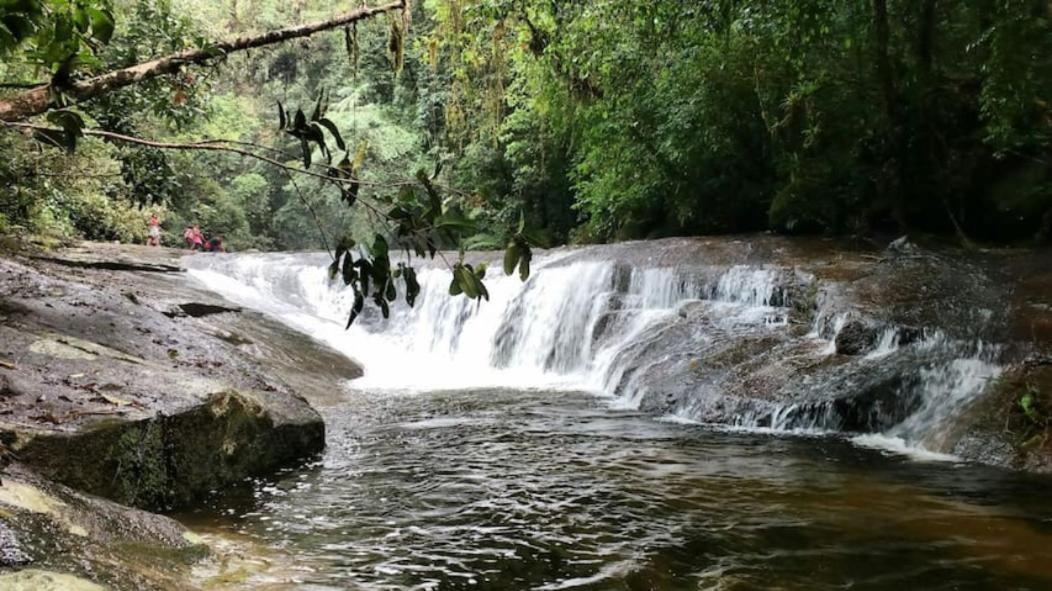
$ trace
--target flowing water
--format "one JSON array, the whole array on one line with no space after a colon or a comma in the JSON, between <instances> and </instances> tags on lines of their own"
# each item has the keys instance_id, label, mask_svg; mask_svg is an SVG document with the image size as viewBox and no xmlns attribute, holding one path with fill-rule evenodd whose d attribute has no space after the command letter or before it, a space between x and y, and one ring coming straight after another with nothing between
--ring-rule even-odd
<instances>
[{"instance_id":1,"label":"flowing water","mask_svg":"<svg viewBox=\"0 0 1052 591\"><path fill-rule=\"evenodd\" d=\"M829 340L846 323L842 310L820 307L808 326L794 325L794 286L810 279L797 270L739 266L691 270L573 259L565 252L544 256L527 284L503 277L488 280L492 299L480 305L447 296L448 272L425 270L417 309L398 308L389 322L369 314L348 332L342 328L350 294L327 280L323 255L244 255L192 259L193 274L210 288L317 337L363 363L365 377L348 384L344 402L322 408L328 427L328 449L316 464L217 497L209 508L183 518L198 529L248 539L287 558L240 582L247 588L369 589L1052 589L1052 503L1048 480L960 463L947 454L952 423L999 371L997 347L932 332L911 345L886 330L868 354L835 363ZM802 382L777 382L791 397L744 395L730 386L745 382L747 392L763 391L762 374L786 360L812 369ZM896 374L894 400L836 398L831 391L860 389L881 372Z\"/></svg>"}]
</instances>

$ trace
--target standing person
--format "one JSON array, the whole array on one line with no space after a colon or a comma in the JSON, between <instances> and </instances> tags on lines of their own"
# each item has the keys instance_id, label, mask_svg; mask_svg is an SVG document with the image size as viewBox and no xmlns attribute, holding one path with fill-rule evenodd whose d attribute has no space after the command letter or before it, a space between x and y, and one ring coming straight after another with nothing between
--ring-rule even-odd
<instances>
[{"instance_id":1,"label":"standing person","mask_svg":"<svg viewBox=\"0 0 1052 591\"><path fill-rule=\"evenodd\" d=\"M203 236L198 225L195 224L191 226L187 226L184 232L184 239L189 250L202 250L204 245Z\"/></svg>"},{"instance_id":2,"label":"standing person","mask_svg":"<svg viewBox=\"0 0 1052 591\"><path fill-rule=\"evenodd\" d=\"M204 250L204 236L198 224L194 224L193 227L192 239L192 243L191 250Z\"/></svg>"},{"instance_id":3,"label":"standing person","mask_svg":"<svg viewBox=\"0 0 1052 591\"><path fill-rule=\"evenodd\" d=\"M147 245L157 247L161 246L161 232L159 219L156 213L150 215L149 223L149 235Z\"/></svg>"},{"instance_id":4,"label":"standing person","mask_svg":"<svg viewBox=\"0 0 1052 591\"><path fill-rule=\"evenodd\" d=\"M187 225L184 230L183 236L187 249L192 250L194 249L194 231L192 225Z\"/></svg>"}]
</instances>

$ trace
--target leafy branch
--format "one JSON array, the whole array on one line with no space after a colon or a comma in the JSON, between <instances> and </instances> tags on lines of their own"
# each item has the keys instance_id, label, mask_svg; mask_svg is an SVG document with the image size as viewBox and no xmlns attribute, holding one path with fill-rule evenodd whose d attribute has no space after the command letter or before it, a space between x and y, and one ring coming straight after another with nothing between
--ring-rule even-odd
<instances>
[{"instance_id":1,"label":"leafy branch","mask_svg":"<svg viewBox=\"0 0 1052 591\"><path fill-rule=\"evenodd\" d=\"M469 265L463 261L464 249L459 247L460 259L451 264L442 252L442 248L463 243L465 238L478 232L477 224L455 206L446 206L435 181L423 171L418 172L415 180L404 179L391 182L364 182L358 176L365 155L363 148L352 158L336 126L324 117L327 105L320 98L310 119L299 108L290 118L284 106L279 106L279 129L298 139L305 154L302 168L278 160L284 152L245 142L211 139L188 142L169 142L145 139L103 130L86 128L80 115L70 110L53 111L48 118L59 127L17 122L0 122L5 128L21 130L50 145L73 151L79 137L88 136L158 149L231 153L258 160L280 169L292 180L293 173L318 179L339 189L348 208L359 204L386 221L391 239L377 233L366 250L346 237L337 244L330 269L331 277L342 276L344 283L354 289L355 299L348 321L348 328L364 309L367 295L386 319L390 313L390 305L397 297L396 281L403 282L406 302L412 308L420 291L411 257L440 257L453 274L448 293L454 296L463 295L477 302L490 299L485 285L486 267ZM518 268L520 280L526 281L530 276L531 247L544 247L548 242L538 233L527 230L521 217L517 230L512 232L505 255L505 271L510 275ZM361 185L399 189L398 196L386 210L358 197ZM326 143L326 132L332 135L335 145L345 152L339 165L331 166L332 154ZM310 212L326 245L330 244L318 217L297 187L297 192ZM313 145L318 145L326 159L325 163L314 163L309 155ZM405 260L391 265L391 246L405 253ZM315 172L311 166L322 167L326 173Z\"/></svg>"}]
</instances>

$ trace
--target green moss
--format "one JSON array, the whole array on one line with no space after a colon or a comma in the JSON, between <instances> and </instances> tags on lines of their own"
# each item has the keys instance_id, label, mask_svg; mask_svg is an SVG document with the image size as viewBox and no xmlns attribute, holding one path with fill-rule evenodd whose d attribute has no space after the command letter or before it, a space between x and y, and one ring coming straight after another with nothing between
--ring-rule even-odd
<instances>
[{"instance_id":1,"label":"green moss","mask_svg":"<svg viewBox=\"0 0 1052 591\"><path fill-rule=\"evenodd\" d=\"M151 419L124 430L109 452L110 460L117 466L113 476L114 488L114 500L134 506L156 507L165 505L169 487L169 477L166 460L163 426L160 420Z\"/></svg>"},{"instance_id":2,"label":"green moss","mask_svg":"<svg viewBox=\"0 0 1052 591\"><path fill-rule=\"evenodd\" d=\"M792 310L792 318L794 322L810 326L813 322L818 308L818 301L819 281L816 279L809 282L803 289L794 291L790 296L790 303Z\"/></svg>"}]
</instances>

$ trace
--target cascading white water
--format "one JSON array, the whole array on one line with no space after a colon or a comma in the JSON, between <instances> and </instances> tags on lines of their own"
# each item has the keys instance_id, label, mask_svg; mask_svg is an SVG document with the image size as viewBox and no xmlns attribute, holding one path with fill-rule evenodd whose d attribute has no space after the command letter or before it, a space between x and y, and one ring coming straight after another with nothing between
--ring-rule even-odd
<instances>
[{"instance_id":1,"label":"cascading white water","mask_svg":"<svg viewBox=\"0 0 1052 591\"><path fill-rule=\"evenodd\" d=\"M342 326L353 296L339 281L329 281L323 255L265 255L191 258L191 273L208 287L237 302L272 315L324 341L362 363L366 373L363 385L373 388L456 388L500 385L522 387L601 389L607 382L608 363L620 349L656 322L675 313L677 306L706 296L726 303L725 319L760 323L785 316L767 304L777 289L772 272L742 267L729 270L711 287L694 283L668 268L630 270L627 290L618 290L619 270L614 263L592 262L557 265L558 255L538 259L533 276L528 282L494 273L486 280L491 299L480 304L448 295L449 273L443 269L423 268L418 275L422 290L414 309L398 304L387 322L367 316L347 332Z\"/></svg>"},{"instance_id":2,"label":"cascading white water","mask_svg":"<svg viewBox=\"0 0 1052 591\"><path fill-rule=\"evenodd\" d=\"M833 353L817 322L811 334L795 336L789 325L790 285L799 278L791 270L740 265L692 272L665 267L630 267L610 261L564 261L565 253L538 257L529 282L492 272L486 281L491 301L479 303L448 295L449 273L444 269L428 268L418 271L422 290L414 310L399 303L388 321L368 312L348 331L343 326L353 297L340 281L329 281L325 254L261 254L193 257L187 262L193 276L227 298L268 314L331 345L361 363L366 374L354 387L411 391L499 386L523 389L579 389L614 397L621 405L637 407L650 392L651 370L725 340L781 338L783 342L816 342L802 351L818 360ZM940 445L929 434L978 395L987 379L997 372L996 366L977 357L946 360L916 370L920 372L921 408L887 435L918 444ZM737 424L789 429L829 427L822 417L832 407L806 415L794 404L736 416ZM857 363L881 363L898 347L894 330L885 331L876 350ZM818 318L830 325L834 334L844 326L844 316L819 311ZM705 415L693 404L682 407L687 419Z\"/></svg>"}]
</instances>

